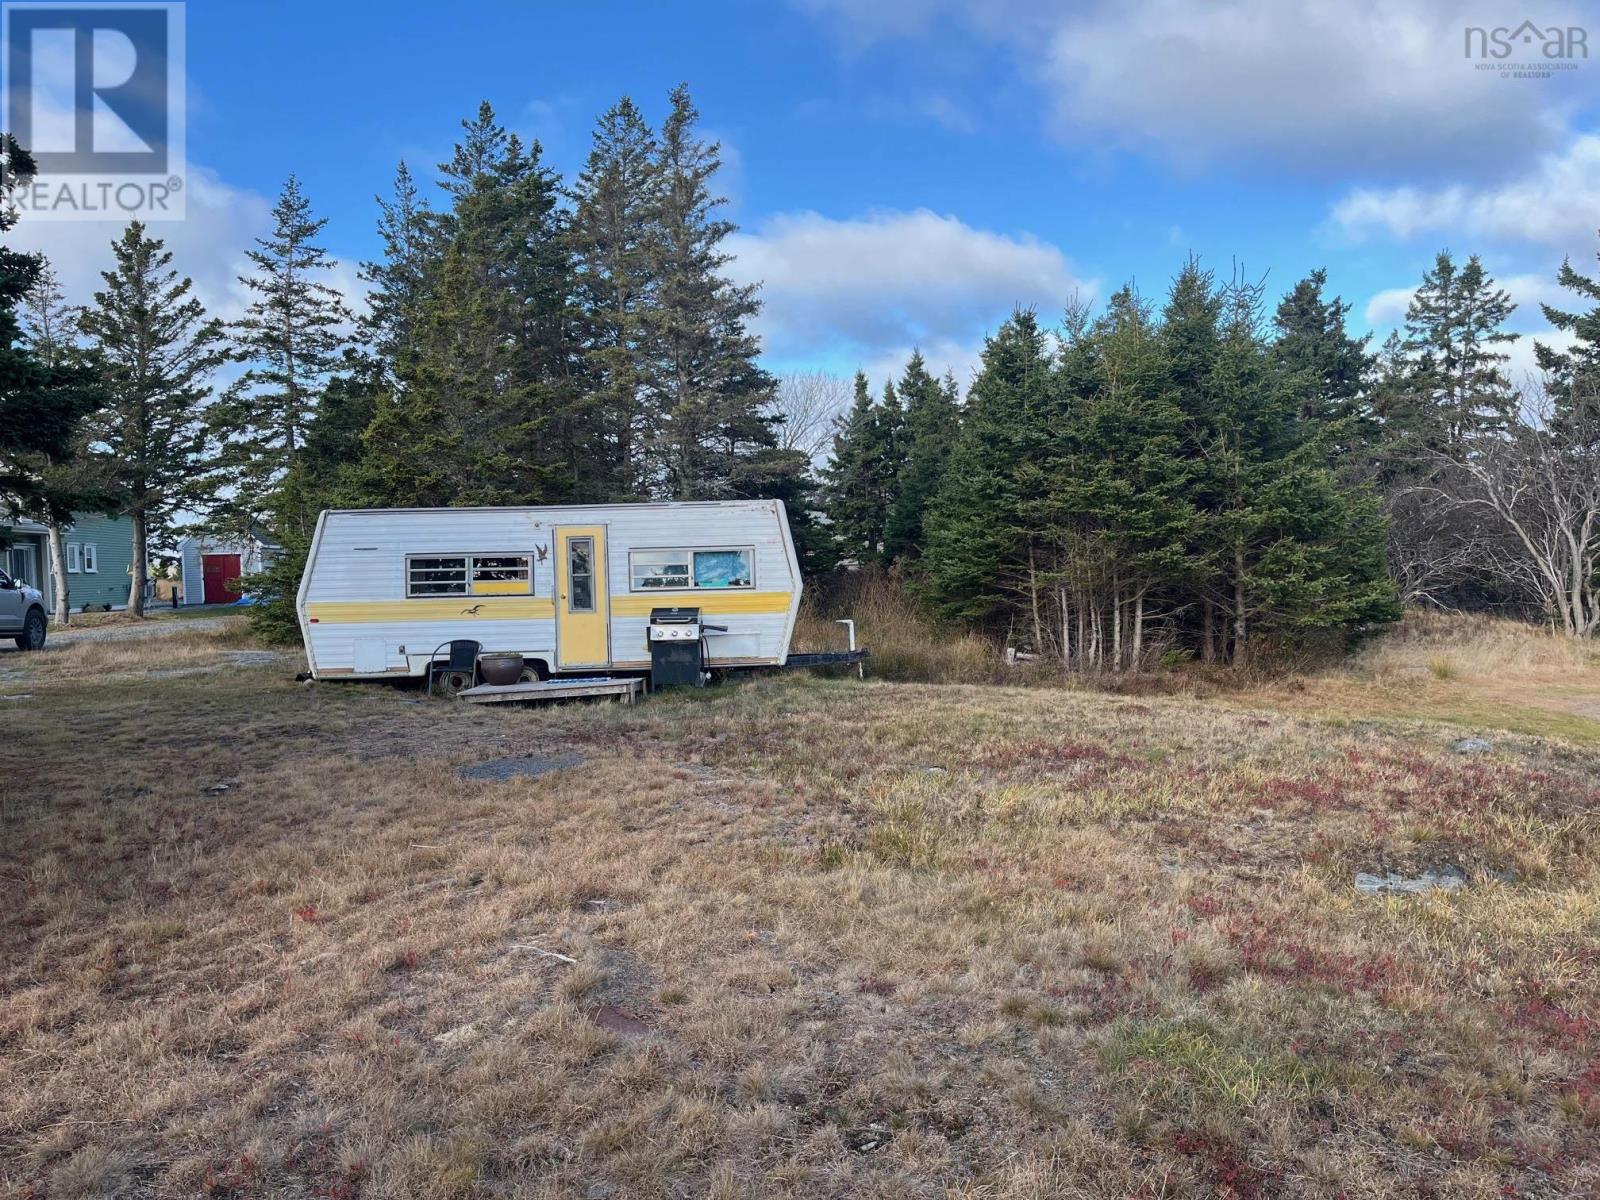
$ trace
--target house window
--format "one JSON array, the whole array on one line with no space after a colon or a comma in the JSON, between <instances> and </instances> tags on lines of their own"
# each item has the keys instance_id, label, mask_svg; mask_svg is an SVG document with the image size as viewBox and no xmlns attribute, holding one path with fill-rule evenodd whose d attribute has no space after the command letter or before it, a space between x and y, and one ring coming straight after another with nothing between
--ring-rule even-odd
<instances>
[{"instance_id":1,"label":"house window","mask_svg":"<svg viewBox=\"0 0 1600 1200\"><path fill-rule=\"evenodd\" d=\"M468 560L466 556L445 557L441 556L418 557L407 559L407 597L420 597L444 595L466 595L468 590L467 573Z\"/></svg>"},{"instance_id":2,"label":"house window","mask_svg":"<svg viewBox=\"0 0 1600 1200\"><path fill-rule=\"evenodd\" d=\"M533 572L531 555L411 556L407 558L407 597L463 595L529 595L533 589Z\"/></svg>"},{"instance_id":3,"label":"house window","mask_svg":"<svg viewBox=\"0 0 1600 1200\"><path fill-rule=\"evenodd\" d=\"M79 543L66 543L66 568L69 573L79 573L82 569L82 561Z\"/></svg>"},{"instance_id":4,"label":"house window","mask_svg":"<svg viewBox=\"0 0 1600 1200\"><path fill-rule=\"evenodd\" d=\"M753 587L753 552L748 549L689 550L685 549L661 550L654 549L630 552L630 588L634 591L670 589L720 589Z\"/></svg>"},{"instance_id":5,"label":"house window","mask_svg":"<svg viewBox=\"0 0 1600 1200\"><path fill-rule=\"evenodd\" d=\"M84 573L97 573L98 569L97 558L97 544L86 543L81 546L82 569Z\"/></svg>"},{"instance_id":6,"label":"house window","mask_svg":"<svg viewBox=\"0 0 1600 1200\"><path fill-rule=\"evenodd\" d=\"M594 586L594 540L589 537L574 537L567 541L568 563L568 611L575 613L591 613L596 612Z\"/></svg>"}]
</instances>

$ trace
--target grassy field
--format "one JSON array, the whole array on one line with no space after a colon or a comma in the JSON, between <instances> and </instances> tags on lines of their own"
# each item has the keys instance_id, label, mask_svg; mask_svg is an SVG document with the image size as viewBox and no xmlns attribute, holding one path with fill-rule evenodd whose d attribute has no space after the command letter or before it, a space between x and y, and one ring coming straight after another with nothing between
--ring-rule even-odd
<instances>
[{"instance_id":1,"label":"grassy field","mask_svg":"<svg viewBox=\"0 0 1600 1200\"><path fill-rule=\"evenodd\" d=\"M1504 624L1415 621L1339 670L1232 691L1199 681L1170 695L781 677L623 708L476 709L385 686L297 686L292 656L261 662L236 627L1 656L0 704L0 1194L41 1197L918 1197L1585 1196L1600 1192L1600 672L1592 657ZM1449 865L1469 886L1415 897L1359 894L1356 872L1412 874ZM563 766L539 778L476 782L460 767L525 754ZM1469 731L1493 741L1483 754L1450 749Z\"/></svg>"}]
</instances>

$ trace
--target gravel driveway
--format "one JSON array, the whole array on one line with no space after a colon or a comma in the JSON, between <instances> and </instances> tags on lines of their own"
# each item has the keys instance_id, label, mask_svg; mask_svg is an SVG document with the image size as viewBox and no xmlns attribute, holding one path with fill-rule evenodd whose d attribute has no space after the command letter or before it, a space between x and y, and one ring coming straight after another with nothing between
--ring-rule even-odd
<instances>
[{"instance_id":1,"label":"gravel driveway","mask_svg":"<svg viewBox=\"0 0 1600 1200\"><path fill-rule=\"evenodd\" d=\"M101 641L138 639L167 636L185 631L215 630L223 627L234 617L230 616L208 616L204 617L152 617L141 623L115 624L85 627L50 625L47 637L47 647L69 645L84 641ZM15 651L15 645L8 639L0 640L0 653Z\"/></svg>"},{"instance_id":2,"label":"gravel driveway","mask_svg":"<svg viewBox=\"0 0 1600 1200\"><path fill-rule=\"evenodd\" d=\"M120 624L81 628L53 626L49 635L50 640L60 643L94 640L119 640L166 636L186 631L202 631L223 628L233 617L208 617L151 619L141 623Z\"/></svg>"}]
</instances>

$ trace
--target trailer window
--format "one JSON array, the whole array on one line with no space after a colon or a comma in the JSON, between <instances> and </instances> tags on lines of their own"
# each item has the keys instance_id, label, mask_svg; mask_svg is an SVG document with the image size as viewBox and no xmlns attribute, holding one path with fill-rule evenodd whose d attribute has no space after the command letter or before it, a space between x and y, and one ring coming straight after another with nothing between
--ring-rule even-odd
<instances>
[{"instance_id":1,"label":"trailer window","mask_svg":"<svg viewBox=\"0 0 1600 1200\"><path fill-rule=\"evenodd\" d=\"M533 592L533 572L531 555L489 555L431 556L412 556L407 559L407 596L412 597L451 595L527 595Z\"/></svg>"},{"instance_id":2,"label":"trailer window","mask_svg":"<svg viewBox=\"0 0 1600 1200\"><path fill-rule=\"evenodd\" d=\"M444 595L467 595L467 558L463 556L448 557L412 557L407 560L407 595L412 597Z\"/></svg>"},{"instance_id":3,"label":"trailer window","mask_svg":"<svg viewBox=\"0 0 1600 1200\"><path fill-rule=\"evenodd\" d=\"M589 537L575 537L568 540L568 584L569 598L568 611L575 613L590 613L595 612L593 549L593 539Z\"/></svg>"},{"instance_id":4,"label":"trailer window","mask_svg":"<svg viewBox=\"0 0 1600 1200\"><path fill-rule=\"evenodd\" d=\"M699 588L747 588L753 585L753 573L751 565L751 552L747 550L710 550L694 552L694 587Z\"/></svg>"},{"instance_id":5,"label":"trailer window","mask_svg":"<svg viewBox=\"0 0 1600 1200\"><path fill-rule=\"evenodd\" d=\"M633 551L630 555L631 588L636 591L672 588L686 588L690 586L689 556L687 552L676 550Z\"/></svg>"},{"instance_id":6,"label":"trailer window","mask_svg":"<svg viewBox=\"0 0 1600 1200\"><path fill-rule=\"evenodd\" d=\"M491 556L472 556L471 591L473 595L524 595L532 593L531 557L524 555L495 555Z\"/></svg>"},{"instance_id":7,"label":"trailer window","mask_svg":"<svg viewBox=\"0 0 1600 1200\"><path fill-rule=\"evenodd\" d=\"M725 549L703 550L675 549L665 550L653 549L630 552L630 585L632 591L747 588L753 587L753 553L748 549Z\"/></svg>"}]
</instances>

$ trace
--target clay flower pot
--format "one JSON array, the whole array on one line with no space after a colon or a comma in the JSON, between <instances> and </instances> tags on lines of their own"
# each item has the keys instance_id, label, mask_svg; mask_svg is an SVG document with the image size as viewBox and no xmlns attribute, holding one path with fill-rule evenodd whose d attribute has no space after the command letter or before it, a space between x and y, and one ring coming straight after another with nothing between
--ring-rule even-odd
<instances>
[{"instance_id":1,"label":"clay flower pot","mask_svg":"<svg viewBox=\"0 0 1600 1200\"><path fill-rule=\"evenodd\" d=\"M484 681L489 684L499 686L514 684L520 681L524 666L523 656L518 653L494 653L480 656L479 661L480 672Z\"/></svg>"}]
</instances>

